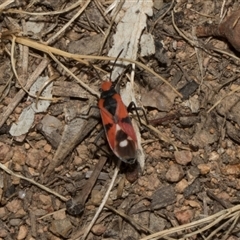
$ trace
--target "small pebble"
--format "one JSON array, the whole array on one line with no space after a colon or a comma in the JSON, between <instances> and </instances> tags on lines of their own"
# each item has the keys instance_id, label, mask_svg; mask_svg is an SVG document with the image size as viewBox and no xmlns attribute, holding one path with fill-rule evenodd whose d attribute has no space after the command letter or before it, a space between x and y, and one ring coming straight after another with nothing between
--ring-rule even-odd
<instances>
[{"instance_id":1,"label":"small pebble","mask_svg":"<svg viewBox=\"0 0 240 240\"><path fill-rule=\"evenodd\" d=\"M53 217L55 220L60 219L65 219L66 217L66 211L56 211L53 215Z\"/></svg>"},{"instance_id":2,"label":"small pebble","mask_svg":"<svg viewBox=\"0 0 240 240\"><path fill-rule=\"evenodd\" d=\"M188 183L186 179L183 179L177 183L175 187L176 192L179 193L183 193L184 189L188 186Z\"/></svg>"},{"instance_id":3,"label":"small pebble","mask_svg":"<svg viewBox=\"0 0 240 240\"><path fill-rule=\"evenodd\" d=\"M178 163L181 165L186 165L192 161L192 157L193 157L191 152L189 151L184 150L182 151L175 151L174 154L177 164Z\"/></svg>"},{"instance_id":4,"label":"small pebble","mask_svg":"<svg viewBox=\"0 0 240 240\"><path fill-rule=\"evenodd\" d=\"M9 222L10 225L13 226L19 226L21 224L22 220L18 218L16 219L15 217L14 219L10 219Z\"/></svg>"},{"instance_id":5,"label":"small pebble","mask_svg":"<svg viewBox=\"0 0 240 240\"><path fill-rule=\"evenodd\" d=\"M52 233L58 236L60 236L64 238L68 238L70 235L72 231L73 227L69 219L68 218L64 218L66 219L53 220L49 228Z\"/></svg>"},{"instance_id":6,"label":"small pebble","mask_svg":"<svg viewBox=\"0 0 240 240\"><path fill-rule=\"evenodd\" d=\"M40 201L43 205L48 207L52 205L52 201L50 196L49 195L39 194L39 199Z\"/></svg>"},{"instance_id":7,"label":"small pebble","mask_svg":"<svg viewBox=\"0 0 240 240\"><path fill-rule=\"evenodd\" d=\"M184 224L189 223L191 222L194 216L194 211L192 210L186 209L188 210L182 210L175 213L175 216L178 221L180 224L180 225Z\"/></svg>"},{"instance_id":8,"label":"small pebble","mask_svg":"<svg viewBox=\"0 0 240 240\"><path fill-rule=\"evenodd\" d=\"M28 227L24 225L22 225L19 227L19 231L17 236L17 240L20 240L25 239L28 233Z\"/></svg>"},{"instance_id":9,"label":"small pebble","mask_svg":"<svg viewBox=\"0 0 240 240\"><path fill-rule=\"evenodd\" d=\"M167 221L163 218L159 216L156 216L155 213L150 213L149 226L150 229L154 232L158 232L164 230L165 226L166 228Z\"/></svg>"},{"instance_id":10,"label":"small pebble","mask_svg":"<svg viewBox=\"0 0 240 240\"><path fill-rule=\"evenodd\" d=\"M3 238L7 237L9 235L8 231L4 229L0 229L0 237Z\"/></svg>"},{"instance_id":11,"label":"small pebble","mask_svg":"<svg viewBox=\"0 0 240 240\"><path fill-rule=\"evenodd\" d=\"M212 135L213 134L217 131L213 128L210 128L209 131Z\"/></svg>"},{"instance_id":12,"label":"small pebble","mask_svg":"<svg viewBox=\"0 0 240 240\"><path fill-rule=\"evenodd\" d=\"M1 163L4 163L8 161L9 159L10 161L11 156L10 158L9 156L7 160L6 157L8 154L8 153L13 152L9 150L11 149L10 146L1 142L0 143L0 157ZM5 161L2 161L3 160Z\"/></svg>"},{"instance_id":13,"label":"small pebble","mask_svg":"<svg viewBox=\"0 0 240 240\"><path fill-rule=\"evenodd\" d=\"M210 166L207 164L200 164L197 166L200 171L201 174L204 175L208 174L210 171Z\"/></svg>"},{"instance_id":14,"label":"small pebble","mask_svg":"<svg viewBox=\"0 0 240 240\"><path fill-rule=\"evenodd\" d=\"M97 224L93 226L91 230L93 233L94 234L98 236L102 235L106 230L108 228L102 224Z\"/></svg>"},{"instance_id":15,"label":"small pebble","mask_svg":"<svg viewBox=\"0 0 240 240\"><path fill-rule=\"evenodd\" d=\"M170 185L158 189L154 192L152 196L151 209L156 210L166 207L176 202L176 197L174 189L171 185Z\"/></svg>"},{"instance_id":16,"label":"small pebble","mask_svg":"<svg viewBox=\"0 0 240 240\"><path fill-rule=\"evenodd\" d=\"M50 144L46 144L44 147L44 151L48 153L50 153L52 149L52 146Z\"/></svg>"},{"instance_id":17,"label":"small pebble","mask_svg":"<svg viewBox=\"0 0 240 240\"><path fill-rule=\"evenodd\" d=\"M27 157L26 153L24 149L19 147L20 148L15 148L12 158L12 160L13 162L18 164L21 165L25 165L27 158Z\"/></svg>"},{"instance_id":18,"label":"small pebble","mask_svg":"<svg viewBox=\"0 0 240 240\"><path fill-rule=\"evenodd\" d=\"M81 165L83 162L82 158L78 156L75 156L74 158L73 165L76 166L81 166Z\"/></svg>"},{"instance_id":19,"label":"small pebble","mask_svg":"<svg viewBox=\"0 0 240 240\"><path fill-rule=\"evenodd\" d=\"M35 148L40 149L44 148L45 145L47 145L47 141L45 140L40 140L36 142L35 147Z\"/></svg>"},{"instance_id":20,"label":"small pebble","mask_svg":"<svg viewBox=\"0 0 240 240\"><path fill-rule=\"evenodd\" d=\"M3 207L1 207L0 210L0 218L3 219L7 214L7 212L5 208Z\"/></svg>"},{"instance_id":21,"label":"small pebble","mask_svg":"<svg viewBox=\"0 0 240 240\"><path fill-rule=\"evenodd\" d=\"M20 114L22 112L22 108L20 107L16 107L14 112L18 114Z\"/></svg>"},{"instance_id":22,"label":"small pebble","mask_svg":"<svg viewBox=\"0 0 240 240\"><path fill-rule=\"evenodd\" d=\"M15 185L19 185L21 180L19 177L14 176L10 177L12 178L12 184Z\"/></svg>"},{"instance_id":23,"label":"small pebble","mask_svg":"<svg viewBox=\"0 0 240 240\"><path fill-rule=\"evenodd\" d=\"M234 175L239 176L240 174L240 164L235 164L233 165L227 165L221 169L221 172L225 175Z\"/></svg>"},{"instance_id":24,"label":"small pebble","mask_svg":"<svg viewBox=\"0 0 240 240\"><path fill-rule=\"evenodd\" d=\"M93 189L91 193L91 203L95 205L99 205L101 202L103 197L101 192L98 190Z\"/></svg>"},{"instance_id":25,"label":"small pebble","mask_svg":"<svg viewBox=\"0 0 240 240\"><path fill-rule=\"evenodd\" d=\"M193 166L191 166L190 169L188 169L186 174L187 178L188 181L191 182L195 180L195 179L199 177L200 173L200 171L197 167Z\"/></svg>"},{"instance_id":26,"label":"small pebble","mask_svg":"<svg viewBox=\"0 0 240 240\"><path fill-rule=\"evenodd\" d=\"M13 165L13 170L16 172L21 172L23 168L20 164L16 163L14 164Z\"/></svg>"},{"instance_id":27,"label":"small pebble","mask_svg":"<svg viewBox=\"0 0 240 240\"><path fill-rule=\"evenodd\" d=\"M220 199L227 201L229 201L230 197L228 193L226 192L221 192L217 194L217 197Z\"/></svg>"},{"instance_id":28,"label":"small pebble","mask_svg":"<svg viewBox=\"0 0 240 240\"><path fill-rule=\"evenodd\" d=\"M6 205L7 210L13 213L15 213L20 209L22 208L22 201L18 199L14 199L14 200L8 202Z\"/></svg>"},{"instance_id":29,"label":"small pebble","mask_svg":"<svg viewBox=\"0 0 240 240\"><path fill-rule=\"evenodd\" d=\"M209 160L212 161L217 161L219 158L219 153L218 153L214 151L210 153L209 156Z\"/></svg>"},{"instance_id":30,"label":"small pebble","mask_svg":"<svg viewBox=\"0 0 240 240\"><path fill-rule=\"evenodd\" d=\"M201 209L202 208L200 203L196 201L192 200L186 200L185 203L187 205L192 206L190 207Z\"/></svg>"},{"instance_id":31,"label":"small pebble","mask_svg":"<svg viewBox=\"0 0 240 240\"><path fill-rule=\"evenodd\" d=\"M39 163L42 158L43 157L41 153L42 153L42 150L38 149L29 149L27 153L27 157L26 164L31 167L35 169L37 168Z\"/></svg>"},{"instance_id":32,"label":"small pebble","mask_svg":"<svg viewBox=\"0 0 240 240\"><path fill-rule=\"evenodd\" d=\"M146 172L148 175L152 174L154 171L155 170L154 167L150 166L148 168L147 166Z\"/></svg>"},{"instance_id":33,"label":"small pebble","mask_svg":"<svg viewBox=\"0 0 240 240\"><path fill-rule=\"evenodd\" d=\"M32 147L27 143L25 143L24 146L26 150L30 149Z\"/></svg>"},{"instance_id":34,"label":"small pebble","mask_svg":"<svg viewBox=\"0 0 240 240\"><path fill-rule=\"evenodd\" d=\"M150 174L152 175L148 175L140 177L139 177L138 181L138 185L145 188L145 190L155 190L160 184L160 180L159 182L158 175L156 174Z\"/></svg>"},{"instance_id":35,"label":"small pebble","mask_svg":"<svg viewBox=\"0 0 240 240\"><path fill-rule=\"evenodd\" d=\"M183 168L179 165L178 164L175 164L171 165L166 174L166 176L165 176L167 181L172 182L177 182L179 181L183 178L184 174Z\"/></svg>"},{"instance_id":36,"label":"small pebble","mask_svg":"<svg viewBox=\"0 0 240 240\"><path fill-rule=\"evenodd\" d=\"M39 176L39 173L37 172L36 171L34 168L29 167L28 170L29 174L32 176Z\"/></svg>"},{"instance_id":37,"label":"small pebble","mask_svg":"<svg viewBox=\"0 0 240 240\"><path fill-rule=\"evenodd\" d=\"M22 208L20 209L15 213L15 217L21 219L28 214L23 210L25 209Z\"/></svg>"},{"instance_id":38,"label":"small pebble","mask_svg":"<svg viewBox=\"0 0 240 240\"><path fill-rule=\"evenodd\" d=\"M197 194L198 193L202 190L201 183L199 179L196 179L194 182L185 188L183 193L185 198L187 198L191 195Z\"/></svg>"}]
</instances>

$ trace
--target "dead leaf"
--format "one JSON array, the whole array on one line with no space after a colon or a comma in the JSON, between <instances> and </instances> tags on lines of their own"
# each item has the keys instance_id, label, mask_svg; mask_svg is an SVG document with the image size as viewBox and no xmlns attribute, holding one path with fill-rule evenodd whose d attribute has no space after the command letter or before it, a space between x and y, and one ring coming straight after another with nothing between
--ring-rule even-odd
<instances>
[{"instance_id":1,"label":"dead leaf","mask_svg":"<svg viewBox=\"0 0 240 240\"><path fill-rule=\"evenodd\" d=\"M160 111L164 111L166 112L170 111L173 105L175 99L177 95L176 94L168 85L163 84L163 85L157 88L143 94L142 95L142 101L144 106L147 107L156 108Z\"/></svg>"}]
</instances>

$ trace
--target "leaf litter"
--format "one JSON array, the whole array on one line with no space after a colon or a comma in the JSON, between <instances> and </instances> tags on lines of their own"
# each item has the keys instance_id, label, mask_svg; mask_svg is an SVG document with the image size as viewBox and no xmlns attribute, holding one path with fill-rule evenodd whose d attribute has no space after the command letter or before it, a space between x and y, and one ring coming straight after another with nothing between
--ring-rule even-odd
<instances>
[{"instance_id":1,"label":"leaf litter","mask_svg":"<svg viewBox=\"0 0 240 240\"><path fill-rule=\"evenodd\" d=\"M238 39L237 35L239 4L232 1L215 2L211 1L198 2L174 1L134 1L117 2L91 1L68 3L63 0L58 2L48 1L41 3L7 1L0 5L5 17L1 21L2 70L0 83L1 95L0 110L1 118L0 122L1 200L0 214L2 221L0 237L4 239L11 233L12 239L37 239L41 238L58 239L125 239L129 237L136 239L225 239L238 239L239 191L239 102ZM141 115L143 125L139 126L138 136L143 150L137 166L122 165L120 169L110 151L104 137L98 137L101 149L94 147L94 140L101 130L98 109L92 109L89 116L82 117L95 104L102 75L109 71L109 65L114 69L110 74L113 81L122 75L119 84L123 99L127 102L134 100L138 106L144 107L150 122L154 126L146 126ZM57 76L52 84L48 85L48 99L44 99L43 85L33 90L32 86L39 77L47 80L51 76ZM222 36L227 38L228 44L212 30L218 25ZM16 73L24 84L24 89L16 82ZM28 93L35 95L34 103L29 102ZM122 53L114 67L112 63L122 49ZM14 127L21 131L12 136ZM9 71L10 61L15 74ZM129 63L133 64L132 69L125 69ZM83 55L101 53L101 56ZM23 28L24 38L20 33ZM210 35L210 39L202 38ZM93 67L99 72L99 77Z\"/></svg>"}]
</instances>

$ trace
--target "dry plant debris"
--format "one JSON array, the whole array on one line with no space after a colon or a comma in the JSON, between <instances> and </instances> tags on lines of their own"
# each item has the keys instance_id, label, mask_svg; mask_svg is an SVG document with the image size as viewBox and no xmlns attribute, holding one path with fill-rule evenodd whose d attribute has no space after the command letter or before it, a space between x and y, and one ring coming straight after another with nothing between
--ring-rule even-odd
<instances>
[{"instance_id":1,"label":"dry plant debris","mask_svg":"<svg viewBox=\"0 0 240 240\"><path fill-rule=\"evenodd\" d=\"M238 51L240 51L240 40L239 42L240 36L240 10L237 10L229 15L226 19L226 20L222 22L218 25L200 26L196 29L196 35L200 37L213 36L223 37L227 39L232 46Z\"/></svg>"},{"instance_id":2,"label":"dry plant debris","mask_svg":"<svg viewBox=\"0 0 240 240\"><path fill-rule=\"evenodd\" d=\"M25 1L7 0L0 2L1 17L0 104L0 239L89 239L209 239L234 240L239 239L240 191L240 93L239 54L240 4L234 0L212 1L189 1L183 0L173 1L107 1L101 0L51 1ZM135 120L140 146L138 163L132 165L120 164L110 151L104 135L99 134L102 128L98 109L93 108L87 117L89 106L96 106L99 86L108 73L118 82L122 97L126 104L131 101L144 108L150 124L146 124L140 110L141 125L134 111L131 115ZM114 65L114 60L121 51L120 57ZM96 137L98 148L94 143Z\"/></svg>"}]
</instances>

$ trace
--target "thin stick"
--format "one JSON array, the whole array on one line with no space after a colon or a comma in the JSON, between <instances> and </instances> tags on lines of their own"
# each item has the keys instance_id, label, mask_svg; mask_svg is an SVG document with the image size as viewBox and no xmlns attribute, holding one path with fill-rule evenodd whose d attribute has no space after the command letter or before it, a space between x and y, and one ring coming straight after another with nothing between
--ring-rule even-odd
<instances>
[{"instance_id":1,"label":"thin stick","mask_svg":"<svg viewBox=\"0 0 240 240\"><path fill-rule=\"evenodd\" d=\"M120 1L118 4L117 9L115 14L111 20L111 22L108 28L105 32L101 47L99 51L99 55L101 55L103 48L105 45L107 39L111 31L113 25L118 14L122 7L125 2L126 1Z\"/></svg>"},{"instance_id":2,"label":"thin stick","mask_svg":"<svg viewBox=\"0 0 240 240\"><path fill-rule=\"evenodd\" d=\"M223 101L223 99L229 96L238 91L240 91L240 86L235 89L231 91L224 96L222 97L216 102L215 103L207 112L208 113L209 113L219 104Z\"/></svg>"},{"instance_id":3,"label":"thin stick","mask_svg":"<svg viewBox=\"0 0 240 240\"><path fill-rule=\"evenodd\" d=\"M0 129L12 112L16 107L24 96L26 92L22 89L21 88L8 105L8 106L5 112L1 115L0 124ZM30 88L39 76L47 66L48 62L47 59L43 59L29 78L26 85L25 84L25 89L30 89Z\"/></svg>"},{"instance_id":4,"label":"thin stick","mask_svg":"<svg viewBox=\"0 0 240 240\"><path fill-rule=\"evenodd\" d=\"M84 88L88 91L93 95L99 97L100 95L99 93L95 91L86 84L83 82L74 74L66 67L50 52L49 53L50 57L58 64L71 76Z\"/></svg>"},{"instance_id":5,"label":"thin stick","mask_svg":"<svg viewBox=\"0 0 240 240\"><path fill-rule=\"evenodd\" d=\"M39 96L39 93L37 96L32 94L24 87L22 82L21 82L16 70L16 62L14 57L15 41L16 37L14 36L13 36L11 48L11 53L10 58L11 56L11 61L12 69L16 78L18 82L21 87L28 95L29 96L33 98L36 98L38 102L38 99L45 100L51 100L53 101L58 99L43 97ZM24 84L26 85L25 82Z\"/></svg>"},{"instance_id":6,"label":"thin stick","mask_svg":"<svg viewBox=\"0 0 240 240\"><path fill-rule=\"evenodd\" d=\"M47 44L49 44L49 45L53 43L57 38L59 36L71 25L71 23L75 21L75 19L79 17L86 8L91 1L92 0L87 0L86 2L80 10L72 17L70 21L69 21L54 35L50 38L48 39Z\"/></svg>"},{"instance_id":7,"label":"thin stick","mask_svg":"<svg viewBox=\"0 0 240 240\"><path fill-rule=\"evenodd\" d=\"M220 18L222 22L222 18L223 19L225 14L224 13L224 9L226 2L226 0L223 0L222 7L221 5Z\"/></svg>"},{"instance_id":8,"label":"thin stick","mask_svg":"<svg viewBox=\"0 0 240 240\"><path fill-rule=\"evenodd\" d=\"M188 43L192 46L196 46L196 43L190 39L181 31L179 29L175 23L174 14L173 10L171 13L172 17L172 22L175 29L181 37L188 41Z\"/></svg>"},{"instance_id":9,"label":"thin stick","mask_svg":"<svg viewBox=\"0 0 240 240\"><path fill-rule=\"evenodd\" d=\"M209 225L206 227L210 228L210 224L212 226L212 223L216 224L220 222L222 220L230 217L240 211L240 204L231 208L220 211L210 216L193 222L179 226L171 228L171 229L161 231L142 238L140 239L143 240L147 240L160 239L160 237L161 237L184 230L187 230L198 226L204 224L209 223ZM191 233L191 235L194 234L200 233L206 228L204 227L202 229ZM189 237L190 237L190 234L184 236Z\"/></svg>"},{"instance_id":10,"label":"thin stick","mask_svg":"<svg viewBox=\"0 0 240 240\"><path fill-rule=\"evenodd\" d=\"M229 234L232 232L238 221L240 216L238 212L235 217L233 218L235 218L232 224L228 229L224 235L222 239L222 240L226 240L229 236Z\"/></svg>"},{"instance_id":11,"label":"thin stick","mask_svg":"<svg viewBox=\"0 0 240 240\"><path fill-rule=\"evenodd\" d=\"M85 240L89 233L91 229L98 217L107 201L111 190L118 174L121 163L121 162L119 159L116 167L111 181L107 191L97 211L95 214L95 215L85 231L85 232L82 238L81 239L81 240Z\"/></svg>"},{"instance_id":12,"label":"thin stick","mask_svg":"<svg viewBox=\"0 0 240 240\"><path fill-rule=\"evenodd\" d=\"M228 226L230 222L234 222L234 218L235 220L238 219L235 215L236 215L236 212L234 216L233 216L225 222L221 224L219 225L221 226L219 226L210 233L212 234L208 235L209 236L205 239L207 240L211 240L213 238L211 237L217 236L217 233L221 230L227 227L227 224ZM239 215L238 212L237 215Z\"/></svg>"},{"instance_id":13,"label":"thin stick","mask_svg":"<svg viewBox=\"0 0 240 240\"><path fill-rule=\"evenodd\" d=\"M151 32L153 31L155 26L157 23L158 22L165 17L168 12L170 11L173 6L174 2L174 0L172 0L172 1L169 7L162 15L158 17L158 19L154 22L149 31L149 33L153 33Z\"/></svg>"},{"instance_id":14,"label":"thin stick","mask_svg":"<svg viewBox=\"0 0 240 240\"><path fill-rule=\"evenodd\" d=\"M72 54L53 47L48 46L41 43L39 43L29 39L21 37L16 37L15 41L18 43L25 45L46 53L51 53L70 58L80 62L88 66L89 65L87 61L83 60L84 59L108 60L114 60L117 58L113 57L104 56L84 55ZM134 63L139 67L147 71L155 76L166 84L180 97L182 97L182 94L181 94L166 80L151 69L142 63L131 59L121 58L119 58L119 61L125 61L130 63ZM2 34L3 36L4 37L8 39L12 39L13 35L7 35ZM102 70L100 69L95 66L96 69Z\"/></svg>"},{"instance_id":15,"label":"thin stick","mask_svg":"<svg viewBox=\"0 0 240 240\"><path fill-rule=\"evenodd\" d=\"M182 33L178 27L177 27L175 23L173 11L172 12L172 22L175 29L181 37L183 37L190 45L194 47L194 46L197 47L201 48L206 52L209 54L209 51L202 46L196 43L187 37L186 36L183 32ZM240 57L239 59L237 56L230 53L221 49L215 48L212 47L211 50L215 51L215 52L223 54L229 56L234 59L238 61L240 61Z\"/></svg>"},{"instance_id":16,"label":"thin stick","mask_svg":"<svg viewBox=\"0 0 240 240\"><path fill-rule=\"evenodd\" d=\"M154 232L150 229L141 225L141 224L137 222L131 217L124 213L120 211L119 211L113 207L106 204L105 207L107 208L113 212L117 214L127 221L132 225L139 231L143 231L147 233L152 233Z\"/></svg>"},{"instance_id":17,"label":"thin stick","mask_svg":"<svg viewBox=\"0 0 240 240\"><path fill-rule=\"evenodd\" d=\"M62 200L66 202L68 199L54 191L46 187L45 186L38 183L33 180L23 176L19 174L17 174L11 171L11 170L1 163L0 164L0 168L6 172L11 175L27 181L33 184L34 185L35 185L47 192L49 192L49 193L54 195Z\"/></svg>"},{"instance_id":18,"label":"thin stick","mask_svg":"<svg viewBox=\"0 0 240 240\"><path fill-rule=\"evenodd\" d=\"M9 5L15 1L16 0L8 0L4 2L0 5L0 12L1 12Z\"/></svg>"},{"instance_id":19,"label":"thin stick","mask_svg":"<svg viewBox=\"0 0 240 240\"><path fill-rule=\"evenodd\" d=\"M13 13L24 14L37 16L52 15L57 15L68 12L78 7L82 2L82 0L80 0L78 1L69 7L63 10L47 12L30 12L14 9L9 9L4 13Z\"/></svg>"},{"instance_id":20,"label":"thin stick","mask_svg":"<svg viewBox=\"0 0 240 240\"><path fill-rule=\"evenodd\" d=\"M29 90L25 88L20 80L16 70L16 62L14 57L15 41L16 38L17 37L13 36L11 48L11 63L13 72L18 82L21 87L28 95L29 96L33 98L37 97L33 95L28 91ZM42 99L41 97L38 98Z\"/></svg>"}]
</instances>

